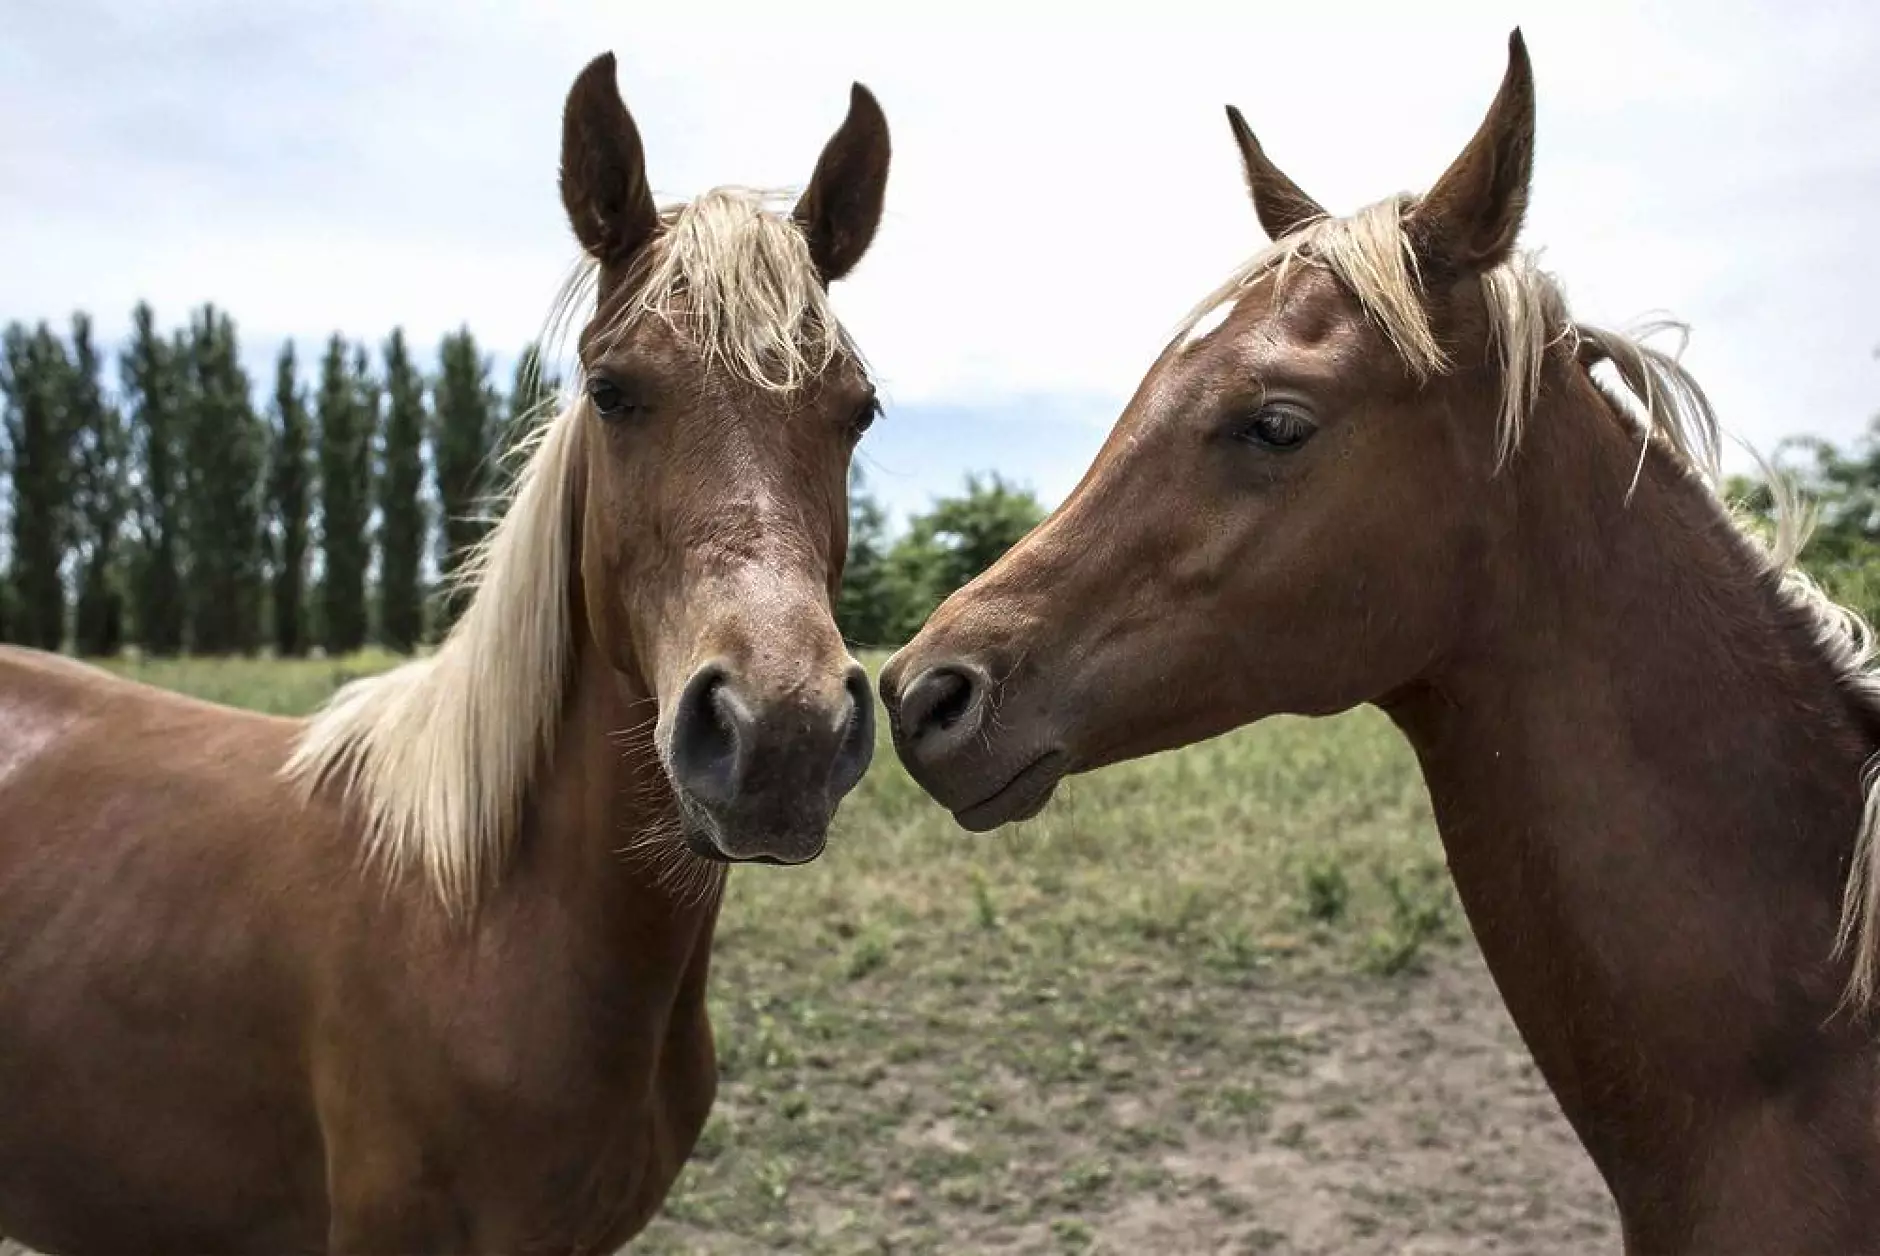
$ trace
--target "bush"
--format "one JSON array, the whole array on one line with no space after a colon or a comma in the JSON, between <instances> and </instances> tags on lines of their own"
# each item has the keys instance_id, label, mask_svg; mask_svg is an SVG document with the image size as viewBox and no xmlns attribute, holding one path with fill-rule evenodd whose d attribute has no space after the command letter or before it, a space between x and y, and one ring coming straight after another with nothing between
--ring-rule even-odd
<instances>
[{"instance_id":1,"label":"bush","mask_svg":"<svg viewBox=\"0 0 1880 1256\"><path fill-rule=\"evenodd\" d=\"M1045 510L1031 491L1013 486L997 475L967 475L964 494L938 500L930 511L911 520L906 533L889 545L884 512L866 491L858 470L851 477L850 544L837 618L846 639L859 646L882 647L904 644L947 597L986 570L1044 518Z\"/></svg>"}]
</instances>

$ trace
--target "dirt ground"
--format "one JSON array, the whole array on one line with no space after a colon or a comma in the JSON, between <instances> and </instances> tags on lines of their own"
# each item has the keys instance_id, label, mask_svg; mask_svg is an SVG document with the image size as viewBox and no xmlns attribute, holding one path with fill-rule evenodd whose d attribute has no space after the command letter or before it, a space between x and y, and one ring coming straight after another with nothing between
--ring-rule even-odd
<instances>
[{"instance_id":1,"label":"dirt ground","mask_svg":"<svg viewBox=\"0 0 1880 1256\"><path fill-rule=\"evenodd\" d=\"M1582 1253L1618 1250L1617 1223L1607 1193L1528 1057L1473 947L1458 947L1435 958L1427 974L1403 983L1275 992L1257 1014L1273 1028L1309 1045L1295 1066L1267 1084L1274 1097L1264 1137L1251 1144L1194 1143L1166 1153L1164 1162L1179 1184L1173 1197L1129 1199L1095 1223L1095 1250L1108 1252L1346 1254ZM1045 1250L1022 1242L1012 1250Z\"/></svg>"},{"instance_id":2,"label":"dirt ground","mask_svg":"<svg viewBox=\"0 0 1880 1256\"><path fill-rule=\"evenodd\" d=\"M1473 945L1433 951L1421 972L1392 979L1282 977L1242 996L1238 1028L1252 1069L1226 1077L1212 1048L1197 1052L1207 1063L1167 1072L1136 1069L1134 1084L1110 1088L1107 1109L1092 1121L1067 1104L1044 1164L1014 1165L1003 1147L970 1185L908 1171L888 1188L886 1210L861 1205L860 1196L885 1184L878 1173L850 1186L798 1183L788 1206L798 1223L784 1232L663 1220L646 1239L659 1252L865 1251L1341 1254L1616 1253L1617 1223L1606 1191L1532 1065ZM895 1145L972 1163L978 1138L918 1066L911 1064L902 1084L880 1097L913 1118L894 1135ZM1075 1218L1027 1219L1028 1206L1039 1194L1070 1194L1079 1173L1108 1178ZM1197 1086L1244 1121L1191 1120ZM734 1112L745 1099L735 1081L723 1097ZM1142 1130L1134 1156L1113 1154ZM1016 1095L1022 1083L1007 1075L1001 1088Z\"/></svg>"}]
</instances>

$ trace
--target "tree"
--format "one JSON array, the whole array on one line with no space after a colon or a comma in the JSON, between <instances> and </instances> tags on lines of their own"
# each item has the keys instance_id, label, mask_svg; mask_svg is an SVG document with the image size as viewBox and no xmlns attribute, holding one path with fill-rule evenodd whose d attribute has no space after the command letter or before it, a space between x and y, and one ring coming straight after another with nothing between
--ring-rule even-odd
<instances>
[{"instance_id":1,"label":"tree","mask_svg":"<svg viewBox=\"0 0 1880 1256\"><path fill-rule=\"evenodd\" d=\"M185 614L182 574L185 557L181 434L183 400L179 358L157 333L151 308L142 302L133 311L132 341L119 359L120 385L128 426L135 483L131 503L136 541L133 578L136 633L143 651L160 656L175 655L183 649Z\"/></svg>"},{"instance_id":2,"label":"tree","mask_svg":"<svg viewBox=\"0 0 1880 1256\"><path fill-rule=\"evenodd\" d=\"M75 630L75 648L82 655L107 656L117 654L123 639L122 595L119 587L118 546L126 505L125 479L126 441L121 413L105 398L101 377L102 363L92 339L90 319L80 312L72 321L72 367L67 380L73 459L72 505L73 541L79 565L79 589Z\"/></svg>"},{"instance_id":3,"label":"tree","mask_svg":"<svg viewBox=\"0 0 1880 1256\"><path fill-rule=\"evenodd\" d=\"M486 504L492 482L490 478L497 401L488 379L489 369L468 329L445 336L440 348L440 372L434 391L434 471L442 520L439 570L450 593L443 610L446 623L454 621L465 603L464 593L451 587L451 579L488 528Z\"/></svg>"},{"instance_id":4,"label":"tree","mask_svg":"<svg viewBox=\"0 0 1880 1256\"><path fill-rule=\"evenodd\" d=\"M21 324L10 325L0 339L0 390L5 399L3 416L9 454L12 507L12 583L16 638L25 644L56 651L64 642L66 594L63 569L71 525L70 499L74 475L71 452L72 426L69 410L72 367L63 345L43 322L30 333Z\"/></svg>"},{"instance_id":5,"label":"tree","mask_svg":"<svg viewBox=\"0 0 1880 1256\"><path fill-rule=\"evenodd\" d=\"M1873 621L1880 613L1880 418L1874 419L1865 433L1846 449L1813 437L1792 438L1778 445L1770 462L1776 473L1814 516L1814 527L1799 563L1829 594ZM1725 496L1764 524L1766 534L1773 523L1775 496L1770 485L1759 478L1736 476L1725 486Z\"/></svg>"},{"instance_id":6,"label":"tree","mask_svg":"<svg viewBox=\"0 0 1880 1256\"><path fill-rule=\"evenodd\" d=\"M366 527L365 571L366 577L365 614L365 642L375 639L375 618L379 607L371 592L377 575L378 529L379 521L376 466L383 416L384 397L382 383L372 370L369 349L361 342L352 349L351 375L358 404L358 413L362 427L363 459L360 465L363 486Z\"/></svg>"},{"instance_id":7,"label":"tree","mask_svg":"<svg viewBox=\"0 0 1880 1256\"><path fill-rule=\"evenodd\" d=\"M964 495L939 500L931 511L912 520L909 530L890 550L889 565L896 619L890 640L906 641L945 598L994 564L1012 546L1043 519L1045 512L1033 493L1013 487L995 473L984 479L968 474Z\"/></svg>"},{"instance_id":8,"label":"tree","mask_svg":"<svg viewBox=\"0 0 1880 1256\"><path fill-rule=\"evenodd\" d=\"M900 616L887 559L889 550L885 512L867 490L860 465L852 465L849 480L849 516L847 556L836 609L836 620L845 640L858 647L874 647L897 644Z\"/></svg>"},{"instance_id":9,"label":"tree","mask_svg":"<svg viewBox=\"0 0 1880 1256\"><path fill-rule=\"evenodd\" d=\"M423 635L422 567L426 534L426 514L423 499L423 443L427 424L424 380L411 362L402 331L395 329L385 347L386 416L382 432L379 481L380 523L380 636L386 647L401 653L413 652Z\"/></svg>"},{"instance_id":10,"label":"tree","mask_svg":"<svg viewBox=\"0 0 1880 1256\"><path fill-rule=\"evenodd\" d=\"M260 420L253 409L249 380L240 362L236 328L227 314L206 303L192 318L188 343L189 388L184 443L189 458L184 478L186 498L185 525L189 543L189 634L192 651L205 654L253 653L260 641L262 473L266 442Z\"/></svg>"},{"instance_id":11,"label":"tree","mask_svg":"<svg viewBox=\"0 0 1880 1256\"><path fill-rule=\"evenodd\" d=\"M368 534L370 458L369 434L356 380L348 368L346 343L337 333L330 339L323 363L317 402L321 515L321 541L324 575L321 587L322 639L329 653L354 652L363 646L367 635L366 580L370 551Z\"/></svg>"},{"instance_id":12,"label":"tree","mask_svg":"<svg viewBox=\"0 0 1880 1256\"><path fill-rule=\"evenodd\" d=\"M291 342L284 345L278 358L273 407L267 507L274 544L272 567L272 596L273 634L276 652L283 657L298 657L306 652L305 590L310 522L309 419L305 396L299 382L295 348Z\"/></svg>"}]
</instances>

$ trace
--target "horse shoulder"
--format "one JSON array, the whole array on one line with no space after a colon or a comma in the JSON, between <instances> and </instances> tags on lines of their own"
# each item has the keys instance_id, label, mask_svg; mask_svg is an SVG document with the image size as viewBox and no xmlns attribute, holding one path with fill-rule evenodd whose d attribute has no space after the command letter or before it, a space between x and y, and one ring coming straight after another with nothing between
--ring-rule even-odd
<instances>
[{"instance_id":1,"label":"horse shoulder","mask_svg":"<svg viewBox=\"0 0 1880 1256\"><path fill-rule=\"evenodd\" d=\"M324 799L306 800L279 774L300 723L191 699L121 678L82 663L32 651L0 649L0 897L28 917L56 913L84 935L76 922L125 919L125 934L114 942L167 949L202 927L197 962L221 960L238 968L266 949L282 960L313 932L323 897L355 875L356 850L349 846L336 808Z\"/></svg>"}]
</instances>

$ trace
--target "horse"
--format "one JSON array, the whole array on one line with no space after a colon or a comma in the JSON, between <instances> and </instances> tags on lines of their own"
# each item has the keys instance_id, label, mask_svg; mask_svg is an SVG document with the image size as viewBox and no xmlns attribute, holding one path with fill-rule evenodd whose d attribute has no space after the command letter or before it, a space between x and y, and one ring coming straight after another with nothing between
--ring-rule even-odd
<instances>
[{"instance_id":1,"label":"horse","mask_svg":"<svg viewBox=\"0 0 1880 1256\"><path fill-rule=\"evenodd\" d=\"M1786 507L1772 535L1725 504L1711 402L1673 353L1571 319L1562 289L1518 243L1534 163L1535 97L1529 53L1516 29L1500 89L1475 135L1430 188L1334 217L1275 166L1237 109L1227 113L1266 246L1180 321L1077 487L1048 519L939 609L880 675L896 750L919 783L971 831L1035 815L1065 776L1207 738L1277 713L1322 717L1368 703L1387 713L1417 756L1461 903L1515 1025L1612 1195L1628 1252L1849 1252L1880 1247L1880 1128L1875 1099L1876 817L1870 767L1880 743L1880 695L1865 627L1791 566L1804 532Z\"/></svg>"},{"instance_id":2,"label":"horse","mask_svg":"<svg viewBox=\"0 0 1880 1256\"><path fill-rule=\"evenodd\" d=\"M582 257L557 309L594 301L578 339L581 385L536 431L506 510L476 555L469 606L433 654L342 689L308 721L263 717L165 694L44 653L0 653L0 1233L56 1253L611 1252L646 1225L684 1165L714 1100L715 1062L706 998L712 936L730 863L801 864L820 855L834 810L869 766L874 694L832 620L846 546L848 465L880 404L827 292L869 249L883 208L891 146L881 106L860 83L796 203L732 187L662 210L650 195L640 134L620 95L611 52L586 66L566 97L558 184Z\"/></svg>"}]
</instances>

